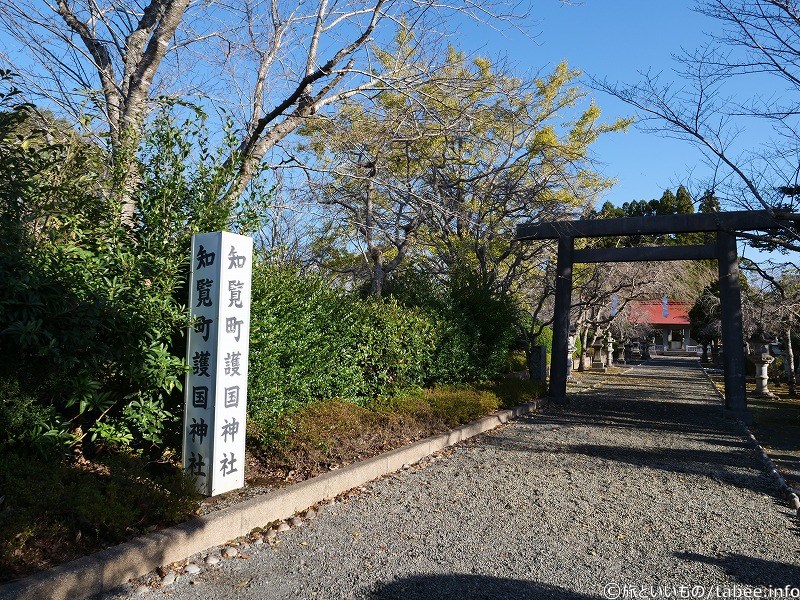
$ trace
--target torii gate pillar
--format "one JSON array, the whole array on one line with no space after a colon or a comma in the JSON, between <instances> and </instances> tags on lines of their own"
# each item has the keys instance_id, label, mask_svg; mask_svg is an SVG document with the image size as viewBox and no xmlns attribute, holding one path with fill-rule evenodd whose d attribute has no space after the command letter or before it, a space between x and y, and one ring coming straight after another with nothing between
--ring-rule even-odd
<instances>
[{"instance_id":1,"label":"torii gate pillar","mask_svg":"<svg viewBox=\"0 0 800 600\"><path fill-rule=\"evenodd\" d=\"M725 414L749 422L751 418L747 409L745 382L745 357L743 333L743 325L736 239L734 234L724 231L717 231L717 255L720 292L725 392Z\"/></svg>"},{"instance_id":2,"label":"torii gate pillar","mask_svg":"<svg viewBox=\"0 0 800 600\"><path fill-rule=\"evenodd\" d=\"M568 351L569 322L571 305L572 278L574 245L574 238L564 236L558 238L558 249L555 288L555 297L552 348L549 389L549 396L555 400L566 398L567 378L569 374L568 359Z\"/></svg>"}]
</instances>

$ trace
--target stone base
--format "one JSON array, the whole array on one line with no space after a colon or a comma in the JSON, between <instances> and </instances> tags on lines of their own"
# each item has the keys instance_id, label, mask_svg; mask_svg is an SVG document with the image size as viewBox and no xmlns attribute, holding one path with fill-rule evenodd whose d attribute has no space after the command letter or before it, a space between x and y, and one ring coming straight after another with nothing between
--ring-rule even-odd
<instances>
[{"instance_id":1,"label":"stone base","mask_svg":"<svg viewBox=\"0 0 800 600\"><path fill-rule=\"evenodd\" d=\"M569 396L550 396L547 398L547 402L554 405L561 406L569 404L570 401Z\"/></svg>"},{"instance_id":2,"label":"stone base","mask_svg":"<svg viewBox=\"0 0 800 600\"><path fill-rule=\"evenodd\" d=\"M730 419L737 419L743 422L744 424L749 425L753 423L752 414L749 410L734 410L726 408L723 408L723 417Z\"/></svg>"}]
</instances>

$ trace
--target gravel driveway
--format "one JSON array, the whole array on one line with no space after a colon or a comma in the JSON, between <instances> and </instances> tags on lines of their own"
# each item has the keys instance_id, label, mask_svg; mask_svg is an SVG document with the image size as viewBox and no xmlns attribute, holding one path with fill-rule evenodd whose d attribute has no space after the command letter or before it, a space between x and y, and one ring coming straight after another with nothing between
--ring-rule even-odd
<instances>
[{"instance_id":1,"label":"gravel driveway","mask_svg":"<svg viewBox=\"0 0 800 600\"><path fill-rule=\"evenodd\" d=\"M262 599L297 598L431 599L446 598L627 598L641 586L698 586L721 594L738 586L800 586L800 529L792 510L778 499L778 491L747 445L737 425L722 419L719 401L695 360L657 359L612 377L594 389L573 394L569 403L517 421L458 446L423 468L412 468L373 483L356 496L321 508L316 519L278 535L277 542L238 547L239 555L211 567L203 562L205 555L193 557L201 573L183 575L163 589L128 588L108 597L128 596L181 599L245 598ZM671 590L648 590L649 597L667 597Z\"/></svg>"}]
</instances>

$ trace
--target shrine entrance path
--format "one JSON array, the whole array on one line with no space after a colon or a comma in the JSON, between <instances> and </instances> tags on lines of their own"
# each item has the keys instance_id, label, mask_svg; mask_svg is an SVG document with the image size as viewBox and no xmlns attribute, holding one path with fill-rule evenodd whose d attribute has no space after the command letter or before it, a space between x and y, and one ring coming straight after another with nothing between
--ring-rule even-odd
<instances>
[{"instance_id":1,"label":"shrine entrance path","mask_svg":"<svg viewBox=\"0 0 800 600\"><path fill-rule=\"evenodd\" d=\"M184 575L167 589L145 592L154 597L187 598L363 598L367 599L510 598L614 598L615 586L721 586L732 591L735 586L800 586L800 533L797 520L749 448L738 425L721 417L721 404L695 359L654 359L618 375L598 378L599 387L571 394L569 403L517 421L462 445L422 469L409 469L374 483L358 496L322 508L318 517L307 525L279 534L279 544L239 549L250 557L223 561L219 567L207 567L198 575Z\"/></svg>"}]
</instances>

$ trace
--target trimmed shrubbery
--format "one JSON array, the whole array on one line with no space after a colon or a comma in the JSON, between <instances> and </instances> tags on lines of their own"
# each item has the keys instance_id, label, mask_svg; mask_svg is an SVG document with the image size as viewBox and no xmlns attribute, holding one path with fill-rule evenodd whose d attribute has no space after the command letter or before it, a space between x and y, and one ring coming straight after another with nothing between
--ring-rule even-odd
<instances>
[{"instance_id":1,"label":"trimmed shrubbery","mask_svg":"<svg viewBox=\"0 0 800 600\"><path fill-rule=\"evenodd\" d=\"M437 332L432 361L426 375L426 383L455 383L481 381L491 379L506 371L510 349L516 340L515 330L519 312L512 298L496 294L474 273L462 269L443 282L417 271L411 271L388 287L390 295L403 305L421 311L436 323Z\"/></svg>"},{"instance_id":2,"label":"trimmed shrubbery","mask_svg":"<svg viewBox=\"0 0 800 600\"><path fill-rule=\"evenodd\" d=\"M261 435L267 435L281 414L300 405L322 399L337 398L363 405L373 398L391 395L422 384L430 364L434 345L435 325L422 314L402 307L393 301L375 301L332 288L320 277L299 275L294 269L261 264L254 269L249 388L249 410L254 428Z\"/></svg>"},{"instance_id":3,"label":"trimmed shrubbery","mask_svg":"<svg viewBox=\"0 0 800 600\"><path fill-rule=\"evenodd\" d=\"M366 406L389 399L425 385L474 382L492 379L505 370L508 361L509 347L514 338L514 308L512 303L466 285L436 287L433 283L416 278L398 285L387 299L362 298L357 294L335 289L318 277L298 274L294 269L261 264L254 271L249 408L253 432L260 436L268 436L282 429L278 424L283 413L308 403L326 399L339 399Z\"/></svg>"},{"instance_id":4,"label":"trimmed shrubbery","mask_svg":"<svg viewBox=\"0 0 800 600\"><path fill-rule=\"evenodd\" d=\"M375 400L365 407L338 399L318 400L288 411L278 418L275 429L291 433L282 437L272 437L264 441L264 457L273 473L280 473L290 481L315 475L331 468L398 447L404 444L476 419L500 408L512 407L544 394L544 384L511 377L481 384L452 386L448 385L410 391L392 397Z\"/></svg>"}]
</instances>

